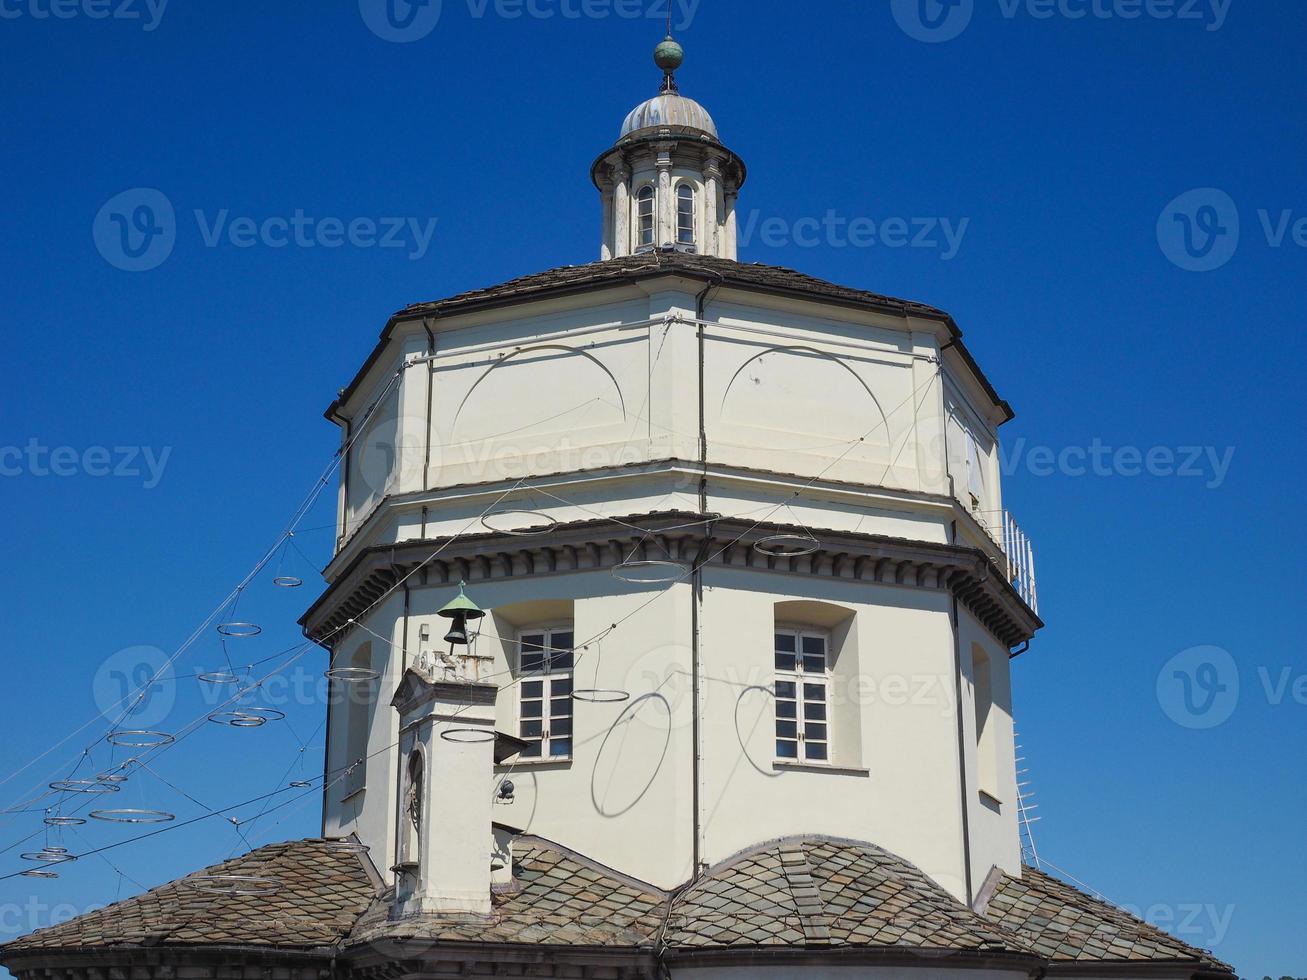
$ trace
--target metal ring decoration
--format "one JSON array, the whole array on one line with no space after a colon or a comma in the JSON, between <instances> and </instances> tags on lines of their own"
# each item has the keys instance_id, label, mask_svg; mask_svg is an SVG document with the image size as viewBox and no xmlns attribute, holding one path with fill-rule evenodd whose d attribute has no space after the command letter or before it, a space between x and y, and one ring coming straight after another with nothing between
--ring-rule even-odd
<instances>
[{"instance_id":1,"label":"metal ring decoration","mask_svg":"<svg viewBox=\"0 0 1307 980\"><path fill-rule=\"evenodd\" d=\"M282 882L275 878L246 875L224 874L195 875L182 879L181 884L199 891L228 896L262 896L274 894L282 888Z\"/></svg>"},{"instance_id":2,"label":"metal ring decoration","mask_svg":"<svg viewBox=\"0 0 1307 980\"><path fill-rule=\"evenodd\" d=\"M114 784L126 782L129 777L125 774L121 772L104 772L96 775L96 780L100 782Z\"/></svg>"},{"instance_id":3,"label":"metal ring decoration","mask_svg":"<svg viewBox=\"0 0 1307 980\"><path fill-rule=\"evenodd\" d=\"M214 713L208 716L208 721L230 727L240 727L245 728L260 727L266 723L266 719L259 718L237 711L224 711Z\"/></svg>"},{"instance_id":4,"label":"metal ring decoration","mask_svg":"<svg viewBox=\"0 0 1307 980\"><path fill-rule=\"evenodd\" d=\"M232 638L243 638L257 636L262 632L262 627L256 624L245 622L230 622L219 624L216 628L221 635Z\"/></svg>"},{"instance_id":5,"label":"metal ring decoration","mask_svg":"<svg viewBox=\"0 0 1307 980\"><path fill-rule=\"evenodd\" d=\"M558 519L539 511L515 509L506 509L498 511L492 511L482 516L481 521L482 525L492 531L509 535L526 537L540 535L553 530L559 523ZM514 517L523 516L533 518L543 522L524 528L510 528L498 526L491 523L491 518Z\"/></svg>"},{"instance_id":6,"label":"metal ring decoration","mask_svg":"<svg viewBox=\"0 0 1307 980\"><path fill-rule=\"evenodd\" d=\"M92 779L71 779L56 781L48 784L51 789L61 792L72 792L88 794L102 794L119 792L121 788L118 784L107 783Z\"/></svg>"},{"instance_id":7,"label":"metal ring decoration","mask_svg":"<svg viewBox=\"0 0 1307 980\"><path fill-rule=\"evenodd\" d=\"M153 748L170 744L176 741L175 736L162 732L147 730L126 730L113 732L106 736L106 741L115 746L126 747Z\"/></svg>"},{"instance_id":8,"label":"metal ring decoration","mask_svg":"<svg viewBox=\"0 0 1307 980\"><path fill-rule=\"evenodd\" d=\"M818 551L821 543L809 534L779 534L763 538L753 544L754 550L766 556L776 558L792 558L808 556Z\"/></svg>"},{"instance_id":9,"label":"metal ring decoration","mask_svg":"<svg viewBox=\"0 0 1307 980\"><path fill-rule=\"evenodd\" d=\"M49 826L60 827L80 826L88 823L85 818L58 815L49 815L44 818L44 823Z\"/></svg>"},{"instance_id":10,"label":"metal ring decoration","mask_svg":"<svg viewBox=\"0 0 1307 980\"><path fill-rule=\"evenodd\" d=\"M571 693L571 698L576 701L591 703L620 703L629 700L631 696L630 692L611 689L576 689Z\"/></svg>"},{"instance_id":11,"label":"metal ring decoration","mask_svg":"<svg viewBox=\"0 0 1307 980\"><path fill-rule=\"evenodd\" d=\"M337 853L354 854L364 854L369 851L369 847L360 841L345 839L326 839L324 842L326 849Z\"/></svg>"},{"instance_id":12,"label":"metal ring decoration","mask_svg":"<svg viewBox=\"0 0 1307 980\"><path fill-rule=\"evenodd\" d=\"M612 568L612 575L621 581L633 584L669 584L679 581L690 573L690 567L684 563L665 560L626 561Z\"/></svg>"},{"instance_id":13,"label":"metal ring decoration","mask_svg":"<svg viewBox=\"0 0 1307 980\"><path fill-rule=\"evenodd\" d=\"M494 741L497 737L494 729L466 728L449 728L440 732L440 737L444 740L461 744L480 744Z\"/></svg>"},{"instance_id":14,"label":"metal ring decoration","mask_svg":"<svg viewBox=\"0 0 1307 980\"><path fill-rule=\"evenodd\" d=\"M203 683L228 685L239 683L240 679L236 674L228 672L217 671L213 672L205 672L197 675L197 680Z\"/></svg>"},{"instance_id":15,"label":"metal ring decoration","mask_svg":"<svg viewBox=\"0 0 1307 980\"><path fill-rule=\"evenodd\" d=\"M373 669L360 667L341 667L329 669L323 673L325 678L350 683L368 682L379 679L382 673Z\"/></svg>"},{"instance_id":16,"label":"metal ring decoration","mask_svg":"<svg viewBox=\"0 0 1307 980\"><path fill-rule=\"evenodd\" d=\"M288 783L289 788L303 789L308 788L312 788L314 784L312 781L302 780L295 780Z\"/></svg>"},{"instance_id":17,"label":"metal ring decoration","mask_svg":"<svg viewBox=\"0 0 1307 980\"><path fill-rule=\"evenodd\" d=\"M22 876L33 878L48 879L56 879L60 877L57 872L41 869L27 869L18 873Z\"/></svg>"},{"instance_id":18,"label":"metal ring decoration","mask_svg":"<svg viewBox=\"0 0 1307 980\"><path fill-rule=\"evenodd\" d=\"M91 818L108 822L134 824L167 823L175 819L175 814L165 811L149 809L124 808L118 809L92 810L89 814Z\"/></svg>"},{"instance_id":19,"label":"metal ring decoration","mask_svg":"<svg viewBox=\"0 0 1307 980\"><path fill-rule=\"evenodd\" d=\"M76 857L64 851L53 851L47 848L41 851L20 854L21 860L50 864L55 864L75 861Z\"/></svg>"},{"instance_id":20,"label":"metal ring decoration","mask_svg":"<svg viewBox=\"0 0 1307 980\"><path fill-rule=\"evenodd\" d=\"M304 584L302 579L296 576L279 575L272 580L274 586L282 588L298 588Z\"/></svg>"},{"instance_id":21,"label":"metal ring decoration","mask_svg":"<svg viewBox=\"0 0 1307 980\"><path fill-rule=\"evenodd\" d=\"M252 707L237 707L233 713L253 719L258 719L264 722L278 721L286 718L286 712L274 708L256 706Z\"/></svg>"},{"instance_id":22,"label":"metal ring decoration","mask_svg":"<svg viewBox=\"0 0 1307 980\"><path fill-rule=\"evenodd\" d=\"M214 712L207 717L210 722L238 728L254 728L261 727L268 722L281 720L286 717L286 713L277 709L262 707L248 707L225 711Z\"/></svg>"}]
</instances>

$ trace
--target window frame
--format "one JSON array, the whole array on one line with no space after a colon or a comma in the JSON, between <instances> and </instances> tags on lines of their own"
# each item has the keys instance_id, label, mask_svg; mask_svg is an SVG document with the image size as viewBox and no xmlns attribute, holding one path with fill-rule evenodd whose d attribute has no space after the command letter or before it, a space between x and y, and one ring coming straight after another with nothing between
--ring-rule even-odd
<instances>
[{"instance_id":1,"label":"window frame","mask_svg":"<svg viewBox=\"0 0 1307 980\"><path fill-rule=\"evenodd\" d=\"M833 765L834 748L831 691L833 676L832 634L830 630L805 624L776 623L773 630L773 693L775 708L773 739L774 755L777 763L795 765ZM811 672L804 666L803 639L819 639L823 645L821 672ZM776 658L781 654L779 637L783 634L794 638L794 668L787 669L780 666ZM808 686L821 683L822 692L820 701L809 697ZM824 756L810 756L808 745L824 746ZM793 696L786 698L781 696L783 684L793 684ZM784 755L781 751L782 742L794 745L794 755ZM809 717L809 705L820 705L820 716ZM785 704L792 705L793 717L782 717ZM788 724L794 725L794 736L782 734ZM819 728L823 737L814 737L814 728Z\"/></svg>"},{"instance_id":2,"label":"window frame","mask_svg":"<svg viewBox=\"0 0 1307 980\"><path fill-rule=\"evenodd\" d=\"M657 190L652 183L647 183L637 193L635 198L636 210L635 235L637 248L652 248L657 246ZM646 201L648 205L648 214L644 213Z\"/></svg>"},{"instance_id":3,"label":"window frame","mask_svg":"<svg viewBox=\"0 0 1307 980\"><path fill-rule=\"evenodd\" d=\"M575 643L574 622L554 622L520 628L517 632L517 677L519 689L515 701L517 737L538 748L536 752L526 749L519 755L520 763L544 763L569 761L573 758L575 713L572 696L575 674L575 647L553 646L555 633L569 633ZM568 666L555 668L551 656L544 657L542 668L527 670L523 665L526 637L536 635L542 636L542 652L568 651L570 655ZM533 721L540 724L540 735L526 735L526 729ZM527 715L527 702L539 705L539 715ZM555 734L551 726L560 721L567 727L565 733ZM567 742L566 752L554 752L555 742ZM557 710L557 701L564 701L565 713Z\"/></svg>"},{"instance_id":4,"label":"window frame","mask_svg":"<svg viewBox=\"0 0 1307 980\"><path fill-rule=\"evenodd\" d=\"M681 246L688 246L695 247L697 243L697 188L687 180L678 184L676 191L676 245ZM686 231L686 226L682 220L688 216L688 240L684 235ZM684 207L687 200L688 191L688 209Z\"/></svg>"}]
</instances>

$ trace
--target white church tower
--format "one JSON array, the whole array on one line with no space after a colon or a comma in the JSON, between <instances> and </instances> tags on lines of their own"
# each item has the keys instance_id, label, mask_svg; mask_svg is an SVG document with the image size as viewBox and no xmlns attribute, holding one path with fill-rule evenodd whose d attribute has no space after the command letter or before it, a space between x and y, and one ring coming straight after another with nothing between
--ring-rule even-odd
<instances>
[{"instance_id":1,"label":"white church tower","mask_svg":"<svg viewBox=\"0 0 1307 980\"><path fill-rule=\"evenodd\" d=\"M285 980L392 980L405 977L540 976L626 980L966 980L1132 980L1234 980L1231 967L1022 862L1010 668L1040 627L1031 545L1006 510L998 458L999 427L1013 416L941 309L736 259L735 204L746 173L705 109L676 91L682 49L669 38L657 48L663 92L636 108L590 172L602 196L603 259L401 309L327 415L343 432L337 547L303 629L331 652L321 838L273 845L3 947L0 958L22 980L281 978Z\"/></svg>"},{"instance_id":2,"label":"white church tower","mask_svg":"<svg viewBox=\"0 0 1307 980\"><path fill-rule=\"evenodd\" d=\"M961 902L972 902L992 869L1021 870L1008 662L1038 629L1028 544L1004 512L997 451L998 427L1011 416L945 312L781 270L735 262L734 208L746 168L722 143L708 111L676 90L682 48L669 38L656 49L663 91L628 114L619 140L591 170L602 195L605 260L403 310L391 320L376 351L330 411L350 447L341 498L339 551L326 572L330 587L303 620L309 636L329 638L334 666L378 671L373 688L339 684L330 718L327 770L350 773L326 791L324 833L360 836L388 878L407 865L403 851L409 721L388 706L406 671L432 669L448 650L438 612L460 589L487 612L469 646L495 686L494 727L525 747L483 780L486 800L505 777L515 789L493 809L497 820L566 845L639 879L669 889L756 842L810 832L873 842L918 865ZM428 763L427 792L450 787Z\"/></svg>"}]
</instances>

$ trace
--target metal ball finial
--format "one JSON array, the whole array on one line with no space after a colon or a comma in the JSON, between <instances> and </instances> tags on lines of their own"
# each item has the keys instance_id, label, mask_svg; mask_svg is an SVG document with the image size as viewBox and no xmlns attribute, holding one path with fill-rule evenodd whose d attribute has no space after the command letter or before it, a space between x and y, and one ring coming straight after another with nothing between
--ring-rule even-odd
<instances>
[{"instance_id":1,"label":"metal ball finial","mask_svg":"<svg viewBox=\"0 0 1307 980\"><path fill-rule=\"evenodd\" d=\"M654 60L657 66L668 75L674 72L683 64L685 55L683 47L669 34L664 40L657 45L654 54Z\"/></svg>"}]
</instances>

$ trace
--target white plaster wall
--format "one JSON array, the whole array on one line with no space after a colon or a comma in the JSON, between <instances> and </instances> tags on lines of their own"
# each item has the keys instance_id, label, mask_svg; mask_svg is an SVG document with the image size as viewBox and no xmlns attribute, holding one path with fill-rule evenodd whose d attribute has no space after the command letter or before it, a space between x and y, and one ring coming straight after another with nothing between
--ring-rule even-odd
<instances>
[{"instance_id":1,"label":"white plaster wall","mask_svg":"<svg viewBox=\"0 0 1307 980\"><path fill-rule=\"evenodd\" d=\"M704 355L704 415L710 460L738 466L862 484L934 492L940 487L937 472L921 470L921 446L930 444L937 426L938 368L927 359L937 353L932 340L904 331L800 313L724 304L713 309L720 324L707 327Z\"/></svg>"},{"instance_id":2,"label":"white plaster wall","mask_svg":"<svg viewBox=\"0 0 1307 980\"><path fill-rule=\"evenodd\" d=\"M964 608L959 609L959 639L964 682L963 686L964 708L962 712L966 748L966 779L971 845L972 876L974 887L978 889L994 865L1019 876L1021 866L1015 750L1009 652ZM985 650L990 662L993 708L992 723L996 725L997 785L986 787L982 785L977 755L973 649L977 644Z\"/></svg>"},{"instance_id":3,"label":"white plaster wall","mask_svg":"<svg viewBox=\"0 0 1307 980\"><path fill-rule=\"evenodd\" d=\"M780 836L819 833L871 841L915 863L960 899L965 895L952 639L947 596L921 590L713 568L706 573L701 639L704 667L704 799L706 860L716 862L753 843ZM831 765L792 769L775 766L773 678L773 604L802 599L831 603L856 614L856 647L840 651L831 701L835 729ZM849 731L858 741L848 745Z\"/></svg>"},{"instance_id":4,"label":"white plaster wall","mask_svg":"<svg viewBox=\"0 0 1307 980\"><path fill-rule=\"evenodd\" d=\"M349 666L359 645L371 643L372 668L382 674L371 687L373 698L368 717L368 745L362 791L350 793L351 781L338 775L351 761L347 750L350 710L363 701L366 687L333 681L329 693L329 717L327 747L327 785L324 791L324 835L345 836L355 833L372 847L378 868L387 869L393 864L396 793L398 774L398 716L390 703L406 665L397 651L402 650L404 622L402 592L395 592L361 620L367 630L354 628L333 653L332 666Z\"/></svg>"}]
</instances>

